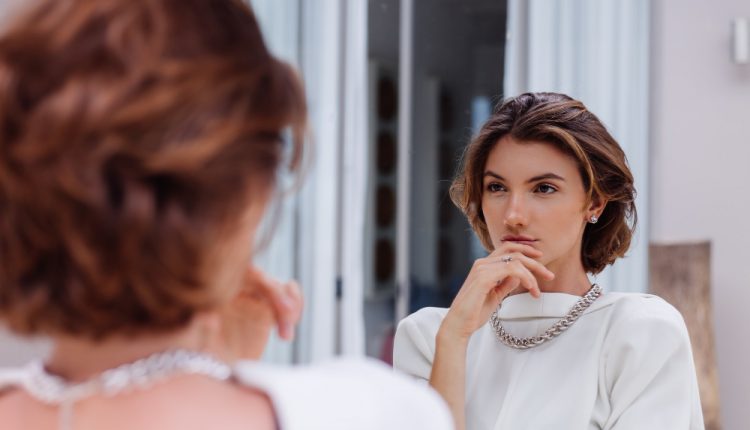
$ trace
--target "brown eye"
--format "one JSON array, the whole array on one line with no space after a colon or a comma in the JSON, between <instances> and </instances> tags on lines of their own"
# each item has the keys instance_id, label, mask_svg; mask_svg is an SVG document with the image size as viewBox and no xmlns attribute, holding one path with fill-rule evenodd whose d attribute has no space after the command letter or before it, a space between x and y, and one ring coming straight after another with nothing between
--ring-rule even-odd
<instances>
[{"instance_id":1,"label":"brown eye","mask_svg":"<svg viewBox=\"0 0 750 430\"><path fill-rule=\"evenodd\" d=\"M504 189L500 184L496 183L491 183L487 185L487 189L488 191L493 193L503 191Z\"/></svg>"},{"instance_id":2,"label":"brown eye","mask_svg":"<svg viewBox=\"0 0 750 430\"><path fill-rule=\"evenodd\" d=\"M538 191L543 194L550 194L554 193L558 190L557 189L549 184L540 184L537 188Z\"/></svg>"}]
</instances>

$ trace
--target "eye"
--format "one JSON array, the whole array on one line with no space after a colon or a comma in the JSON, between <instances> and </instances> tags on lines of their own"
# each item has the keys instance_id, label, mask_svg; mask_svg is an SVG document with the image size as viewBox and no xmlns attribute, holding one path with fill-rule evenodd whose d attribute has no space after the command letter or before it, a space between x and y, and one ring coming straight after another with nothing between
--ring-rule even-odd
<instances>
[{"instance_id":1,"label":"eye","mask_svg":"<svg viewBox=\"0 0 750 430\"><path fill-rule=\"evenodd\" d=\"M537 191L543 194L552 194L558 191L557 190L554 186L544 183L543 184L539 184L537 187Z\"/></svg>"},{"instance_id":2,"label":"eye","mask_svg":"<svg viewBox=\"0 0 750 430\"><path fill-rule=\"evenodd\" d=\"M487 191L494 193L500 192L505 190L503 186L498 183L494 182L493 183L489 183L486 187Z\"/></svg>"}]
</instances>

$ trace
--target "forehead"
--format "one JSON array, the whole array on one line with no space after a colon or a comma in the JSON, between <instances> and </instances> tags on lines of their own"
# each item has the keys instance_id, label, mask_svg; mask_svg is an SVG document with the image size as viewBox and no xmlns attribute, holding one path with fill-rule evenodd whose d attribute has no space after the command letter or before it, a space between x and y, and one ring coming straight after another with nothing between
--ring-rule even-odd
<instances>
[{"instance_id":1,"label":"forehead","mask_svg":"<svg viewBox=\"0 0 750 430\"><path fill-rule=\"evenodd\" d=\"M554 173L568 180L579 178L578 163L573 157L565 153L553 144L542 141L518 141L506 135L490 151L484 170L489 170L509 180L514 179L524 180L541 174Z\"/></svg>"}]
</instances>

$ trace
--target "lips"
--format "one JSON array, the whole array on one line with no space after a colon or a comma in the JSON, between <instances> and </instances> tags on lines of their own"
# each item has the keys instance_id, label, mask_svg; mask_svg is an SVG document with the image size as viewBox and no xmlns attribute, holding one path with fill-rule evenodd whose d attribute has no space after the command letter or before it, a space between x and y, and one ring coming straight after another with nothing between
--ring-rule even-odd
<instances>
[{"instance_id":1,"label":"lips","mask_svg":"<svg viewBox=\"0 0 750 430\"><path fill-rule=\"evenodd\" d=\"M521 235L507 235L500 239L504 242L511 242L528 245L532 245L538 241L532 237Z\"/></svg>"}]
</instances>

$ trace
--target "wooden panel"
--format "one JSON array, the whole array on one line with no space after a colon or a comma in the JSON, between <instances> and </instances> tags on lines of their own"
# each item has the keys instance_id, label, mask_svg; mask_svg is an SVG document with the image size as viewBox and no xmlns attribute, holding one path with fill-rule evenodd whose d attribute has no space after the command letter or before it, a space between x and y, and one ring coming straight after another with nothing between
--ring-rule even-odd
<instances>
[{"instance_id":1,"label":"wooden panel","mask_svg":"<svg viewBox=\"0 0 750 430\"><path fill-rule=\"evenodd\" d=\"M651 292L663 298L677 308L683 315L690 335L697 372L706 430L717 430L721 428L718 377L715 354L713 314L711 302L710 267L710 242L690 244L672 244L668 245L654 244L650 245L650 274Z\"/></svg>"}]
</instances>

